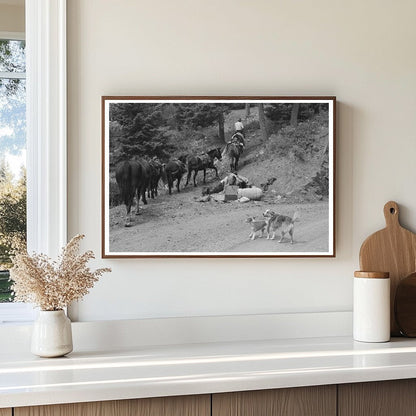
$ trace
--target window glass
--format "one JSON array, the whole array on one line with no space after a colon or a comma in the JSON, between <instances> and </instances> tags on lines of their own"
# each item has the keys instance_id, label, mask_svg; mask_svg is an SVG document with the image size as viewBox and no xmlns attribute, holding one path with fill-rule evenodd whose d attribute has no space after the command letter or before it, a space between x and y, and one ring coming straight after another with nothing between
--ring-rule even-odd
<instances>
[{"instance_id":1,"label":"window glass","mask_svg":"<svg viewBox=\"0 0 416 416\"><path fill-rule=\"evenodd\" d=\"M10 258L13 248L20 244L25 244L26 237L26 102L25 57L25 41L0 40L0 302L10 302L12 298L8 269L11 265Z\"/></svg>"},{"instance_id":2,"label":"window glass","mask_svg":"<svg viewBox=\"0 0 416 416\"><path fill-rule=\"evenodd\" d=\"M22 73L26 72L25 45L25 40L14 40L0 39L0 72Z\"/></svg>"}]
</instances>

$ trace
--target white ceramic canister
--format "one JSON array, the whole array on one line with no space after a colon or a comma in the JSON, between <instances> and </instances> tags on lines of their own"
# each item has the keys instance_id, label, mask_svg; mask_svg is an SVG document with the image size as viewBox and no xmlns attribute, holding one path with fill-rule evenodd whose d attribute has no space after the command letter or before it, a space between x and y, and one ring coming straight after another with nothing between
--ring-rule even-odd
<instances>
[{"instance_id":1,"label":"white ceramic canister","mask_svg":"<svg viewBox=\"0 0 416 416\"><path fill-rule=\"evenodd\" d=\"M388 272L373 272L355 271L354 276L353 313L353 336L356 341L367 342L386 342L390 340L390 280Z\"/></svg>"}]
</instances>

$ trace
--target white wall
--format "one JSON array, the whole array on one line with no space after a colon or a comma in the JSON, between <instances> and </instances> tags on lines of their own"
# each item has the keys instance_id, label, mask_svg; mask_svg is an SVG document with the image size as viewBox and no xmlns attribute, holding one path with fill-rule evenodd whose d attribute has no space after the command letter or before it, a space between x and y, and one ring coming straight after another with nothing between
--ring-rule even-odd
<instances>
[{"instance_id":1,"label":"white wall","mask_svg":"<svg viewBox=\"0 0 416 416\"><path fill-rule=\"evenodd\" d=\"M352 273L358 266L358 253L361 242L370 233L384 226L383 204L392 198L401 204L403 224L416 230L416 127L416 27L414 20L416 5L415 1L355 0L347 2L328 0L269 1L227 0L196 1L70 0L68 4L68 44L69 210L69 236L81 232L86 234L84 248L92 248L100 258L101 227L100 218L100 154L101 148L100 99L101 95L336 95L338 100L337 151L337 257L333 259L138 259L100 260L94 263L113 267L113 273L104 277L72 314L80 320L90 320L180 316L352 310Z\"/></svg>"}]
</instances>

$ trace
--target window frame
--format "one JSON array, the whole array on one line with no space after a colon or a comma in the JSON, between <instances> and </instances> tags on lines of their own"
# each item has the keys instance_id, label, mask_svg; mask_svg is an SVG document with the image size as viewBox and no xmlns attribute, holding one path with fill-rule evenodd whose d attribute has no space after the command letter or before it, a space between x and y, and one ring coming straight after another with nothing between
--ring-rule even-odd
<instances>
[{"instance_id":1,"label":"window frame","mask_svg":"<svg viewBox=\"0 0 416 416\"><path fill-rule=\"evenodd\" d=\"M15 32L14 36L23 36L26 41L26 89L27 161L26 165L27 175L27 241L28 251L42 252L54 258L67 241L67 103L66 45L66 0L25 0L25 33ZM32 321L36 313L31 305L15 303L5 303L0 305L0 323L13 323ZM1 35L13 36L12 32L1 32Z\"/></svg>"},{"instance_id":2,"label":"window frame","mask_svg":"<svg viewBox=\"0 0 416 416\"><path fill-rule=\"evenodd\" d=\"M55 258L67 239L67 129L66 114L67 110L66 59L66 0L26 0L26 38L27 60L26 64L27 80L27 133L28 216L28 250L42 252Z\"/></svg>"}]
</instances>

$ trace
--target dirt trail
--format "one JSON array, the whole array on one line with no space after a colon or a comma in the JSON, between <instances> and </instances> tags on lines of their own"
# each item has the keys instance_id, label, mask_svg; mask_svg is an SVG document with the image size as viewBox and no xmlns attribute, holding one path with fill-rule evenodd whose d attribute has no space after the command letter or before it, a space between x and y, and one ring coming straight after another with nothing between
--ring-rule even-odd
<instances>
[{"instance_id":1,"label":"dirt trail","mask_svg":"<svg viewBox=\"0 0 416 416\"><path fill-rule=\"evenodd\" d=\"M200 195L201 188L189 187L179 194L161 195L156 200L150 200L147 206L142 206L141 215L134 217L132 227L124 227L125 210L123 206L110 209L110 248L112 252L302 252L324 252L328 250L328 202L321 202L310 204L273 204L261 201L242 204L236 201L225 203L212 201L204 203L196 202L194 197ZM248 239L250 228L245 222L247 217L254 216L259 218L268 207L282 214L292 216L295 211L299 211L300 219L295 226L295 244L290 244L288 238L282 243L264 238L258 238L252 241Z\"/></svg>"}]
</instances>

